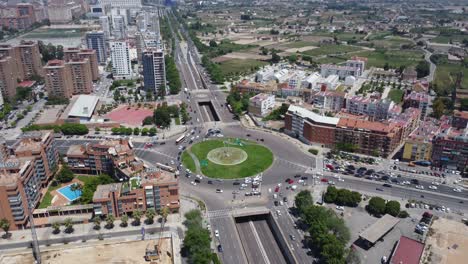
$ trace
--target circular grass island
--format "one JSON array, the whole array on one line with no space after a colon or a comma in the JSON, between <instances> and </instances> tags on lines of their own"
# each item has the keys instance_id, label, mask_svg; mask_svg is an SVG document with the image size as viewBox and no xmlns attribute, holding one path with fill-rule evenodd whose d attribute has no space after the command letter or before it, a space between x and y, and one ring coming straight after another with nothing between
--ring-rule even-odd
<instances>
[{"instance_id":1,"label":"circular grass island","mask_svg":"<svg viewBox=\"0 0 468 264\"><path fill-rule=\"evenodd\" d=\"M223 179L229 179L242 178L255 175L264 171L270 167L273 162L273 153L266 147L257 143L252 141L228 138L223 138L219 139L212 139L200 142L193 145L182 153L182 162L185 167L194 173L200 172L207 177Z\"/></svg>"}]
</instances>

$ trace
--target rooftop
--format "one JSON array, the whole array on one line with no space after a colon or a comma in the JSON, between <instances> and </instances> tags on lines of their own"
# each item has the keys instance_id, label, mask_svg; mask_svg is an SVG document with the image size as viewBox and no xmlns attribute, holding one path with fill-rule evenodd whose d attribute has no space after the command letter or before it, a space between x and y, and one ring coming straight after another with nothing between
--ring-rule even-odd
<instances>
[{"instance_id":1,"label":"rooftop","mask_svg":"<svg viewBox=\"0 0 468 264\"><path fill-rule=\"evenodd\" d=\"M258 94L250 98L251 101L254 102L260 102L268 99L273 96L274 98L274 95L263 93L259 93L261 94Z\"/></svg>"},{"instance_id":2,"label":"rooftop","mask_svg":"<svg viewBox=\"0 0 468 264\"><path fill-rule=\"evenodd\" d=\"M68 112L68 116L75 117L81 117L90 118L92 115L97 104L99 100L99 96L87 95L79 95L77 99L74 103L69 113Z\"/></svg>"},{"instance_id":3,"label":"rooftop","mask_svg":"<svg viewBox=\"0 0 468 264\"><path fill-rule=\"evenodd\" d=\"M349 128L361 130L365 130L378 132L389 133L393 132L394 128L395 128L395 124L391 123L377 122L373 121L361 120L357 119L341 118L336 126L344 128Z\"/></svg>"},{"instance_id":4,"label":"rooftop","mask_svg":"<svg viewBox=\"0 0 468 264\"><path fill-rule=\"evenodd\" d=\"M141 183L142 185L147 184L157 185L161 185L169 183L174 183L175 185L178 181L173 173L168 172L160 170L147 169L145 176L142 177Z\"/></svg>"},{"instance_id":5,"label":"rooftop","mask_svg":"<svg viewBox=\"0 0 468 264\"><path fill-rule=\"evenodd\" d=\"M33 160L33 158L29 157L20 157L20 158L12 156L6 160L0 163L0 185L3 186L7 185L12 185L16 184L18 180L23 174L25 170L26 170Z\"/></svg>"},{"instance_id":6,"label":"rooftop","mask_svg":"<svg viewBox=\"0 0 468 264\"><path fill-rule=\"evenodd\" d=\"M461 111L455 110L453 116L456 117L466 119L468 119L468 111Z\"/></svg>"},{"instance_id":7,"label":"rooftop","mask_svg":"<svg viewBox=\"0 0 468 264\"><path fill-rule=\"evenodd\" d=\"M401 236L396 248L390 260L390 264L420 264L420 259L424 250L424 244L418 241L409 238L404 236Z\"/></svg>"},{"instance_id":8,"label":"rooftop","mask_svg":"<svg viewBox=\"0 0 468 264\"><path fill-rule=\"evenodd\" d=\"M304 108L293 105L292 105L288 108L288 112L293 113L300 116L304 118L307 118L313 120L314 122L327 124L332 125L336 125L338 124L340 119L338 118L323 116L320 115L308 110Z\"/></svg>"},{"instance_id":9,"label":"rooftop","mask_svg":"<svg viewBox=\"0 0 468 264\"><path fill-rule=\"evenodd\" d=\"M426 93L422 92L418 92L412 91L410 94L405 96L404 100L410 100L424 102L428 103L429 101L429 95Z\"/></svg>"},{"instance_id":10,"label":"rooftop","mask_svg":"<svg viewBox=\"0 0 468 264\"><path fill-rule=\"evenodd\" d=\"M425 121L420 123L419 127L415 130L409 135L408 140L412 141L423 142L428 142L432 141L433 137L438 133L440 126L439 122L435 119L429 119Z\"/></svg>"},{"instance_id":11,"label":"rooftop","mask_svg":"<svg viewBox=\"0 0 468 264\"><path fill-rule=\"evenodd\" d=\"M387 214L384 215L384 216L379 219L373 224L365 230L359 235L360 238L365 240L368 241L373 244L376 242L383 236L388 232L400 221L399 219Z\"/></svg>"},{"instance_id":12,"label":"rooftop","mask_svg":"<svg viewBox=\"0 0 468 264\"><path fill-rule=\"evenodd\" d=\"M70 145L67 151L67 156L76 156L83 155L85 152L85 148L84 150L83 145Z\"/></svg>"},{"instance_id":13,"label":"rooftop","mask_svg":"<svg viewBox=\"0 0 468 264\"><path fill-rule=\"evenodd\" d=\"M96 200L106 199L109 198L109 193L112 192L120 192L122 185L122 183L111 183L113 184L98 185L96 190L93 195L93 201Z\"/></svg>"}]
</instances>

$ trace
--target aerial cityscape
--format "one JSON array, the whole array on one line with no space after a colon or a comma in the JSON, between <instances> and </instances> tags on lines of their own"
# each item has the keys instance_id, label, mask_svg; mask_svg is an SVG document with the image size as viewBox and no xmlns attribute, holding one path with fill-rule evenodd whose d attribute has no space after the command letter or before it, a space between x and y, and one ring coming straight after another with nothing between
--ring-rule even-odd
<instances>
[{"instance_id":1,"label":"aerial cityscape","mask_svg":"<svg viewBox=\"0 0 468 264\"><path fill-rule=\"evenodd\" d=\"M192 264L377 264L463 264L468 258L468 0L345 0L0 0L0 264L44 263L51 264L117 263Z\"/></svg>"}]
</instances>

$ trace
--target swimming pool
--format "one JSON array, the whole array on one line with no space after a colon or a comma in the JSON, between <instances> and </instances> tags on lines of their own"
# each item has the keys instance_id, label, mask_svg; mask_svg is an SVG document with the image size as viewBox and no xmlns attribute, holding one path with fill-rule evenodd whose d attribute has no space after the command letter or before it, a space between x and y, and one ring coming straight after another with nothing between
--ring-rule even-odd
<instances>
[{"instance_id":1,"label":"swimming pool","mask_svg":"<svg viewBox=\"0 0 468 264\"><path fill-rule=\"evenodd\" d=\"M81 190L72 191L71 188L72 185L74 185L74 184L70 184L57 190L58 192L70 201L72 201L76 200L81 197L82 193Z\"/></svg>"}]
</instances>

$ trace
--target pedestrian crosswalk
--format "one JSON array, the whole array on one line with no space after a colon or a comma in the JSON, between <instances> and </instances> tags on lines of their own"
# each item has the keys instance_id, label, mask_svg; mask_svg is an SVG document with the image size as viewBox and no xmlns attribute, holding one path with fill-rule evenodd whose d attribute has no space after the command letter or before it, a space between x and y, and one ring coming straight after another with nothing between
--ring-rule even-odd
<instances>
[{"instance_id":1,"label":"pedestrian crosswalk","mask_svg":"<svg viewBox=\"0 0 468 264\"><path fill-rule=\"evenodd\" d=\"M231 212L232 210L227 208L227 209L214 210L210 211L207 212L207 218L211 219L222 218L226 218L231 216Z\"/></svg>"},{"instance_id":2,"label":"pedestrian crosswalk","mask_svg":"<svg viewBox=\"0 0 468 264\"><path fill-rule=\"evenodd\" d=\"M276 158L275 161L276 162L282 166L286 166L292 169L307 171L311 169L311 167L308 167L302 164L296 163L280 158Z\"/></svg>"}]
</instances>

